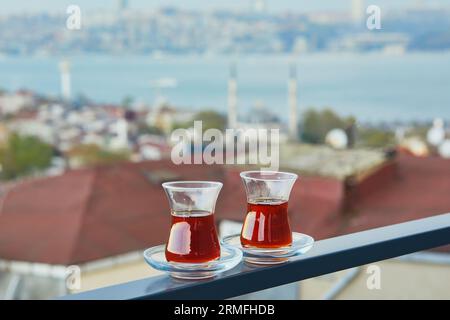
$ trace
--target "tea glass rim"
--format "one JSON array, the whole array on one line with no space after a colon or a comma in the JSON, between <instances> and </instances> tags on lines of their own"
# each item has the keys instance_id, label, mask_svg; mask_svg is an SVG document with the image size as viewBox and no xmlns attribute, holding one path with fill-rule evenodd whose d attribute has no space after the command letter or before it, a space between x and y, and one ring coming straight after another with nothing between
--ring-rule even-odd
<instances>
[{"instance_id":1,"label":"tea glass rim","mask_svg":"<svg viewBox=\"0 0 450 320\"><path fill-rule=\"evenodd\" d=\"M215 181L207 181L191 180L183 181L176 181L166 182L162 183L162 187L165 189L180 190L198 190L213 189L222 188L223 184L223 183ZM179 186L184 184L188 185L190 184L191 186ZM195 185L198 184L198 186L193 186L194 184Z\"/></svg>"},{"instance_id":2,"label":"tea glass rim","mask_svg":"<svg viewBox=\"0 0 450 320\"><path fill-rule=\"evenodd\" d=\"M299 176L297 174L289 172L277 171L270 171L253 170L249 171L244 171L240 173L240 177L244 179L249 179L259 181L290 181L298 179ZM279 174L285 177L273 178L264 178L264 173L268 175L275 175ZM259 177L254 177L249 175L251 174L261 174L261 176Z\"/></svg>"}]
</instances>

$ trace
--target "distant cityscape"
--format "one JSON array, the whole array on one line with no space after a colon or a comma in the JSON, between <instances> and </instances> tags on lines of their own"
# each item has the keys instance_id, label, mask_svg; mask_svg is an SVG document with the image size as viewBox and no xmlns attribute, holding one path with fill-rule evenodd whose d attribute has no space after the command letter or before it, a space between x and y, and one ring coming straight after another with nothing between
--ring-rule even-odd
<instances>
[{"instance_id":1,"label":"distant cityscape","mask_svg":"<svg viewBox=\"0 0 450 320\"><path fill-rule=\"evenodd\" d=\"M342 117L329 109L321 111L310 109L298 111L298 84L295 64L291 64L287 83L288 123L283 122L276 113L262 105L256 106L248 117L238 117L238 85L235 66L231 65L228 83L227 114L211 110L195 111L176 107L162 100L150 104L136 104L130 96L118 104L107 104L90 100L83 96L72 97L70 64L66 59L60 62L60 97L51 97L24 89L13 92L0 91L0 179L13 180L29 175L48 176L64 174L67 170L125 161L139 162L169 159L172 147L170 135L175 128L193 129L193 120L201 120L205 126L219 129L234 128L245 130L253 128L279 128L281 135L281 160L283 165L315 174L337 177L345 176L348 169L353 170L366 159L371 166L389 156L389 150L399 149L416 156L438 155L444 158L450 158L450 133L443 119L438 118L432 123L426 121L384 123L377 125L363 123L352 117ZM327 144L332 149L355 149L347 154L336 154L321 147L305 148L298 142L316 145ZM329 161L340 159L350 167L332 166ZM20 156L31 150L33 145L38 153L21 160ZM42 150L48 150L46 158L34 159L38 155L46 154ZM328 165L320 165L321 159L327 159ZM184 152L193 152L187 143ZM23 160L23 167L16 165ZM38 139L28 141L30 136Z\"/></svg>"},{"instance_id":2,"label":"distant cityscape","mask_svg":"<svg viewBox=\"0 0 450 320\"><path fill-rule=\"evenodd\" d=\"M160 55L165 53L178 54L227 54L260 53L295 53L333 51L369 52L374 51L401 52L409 51L450 50L450 7L427 6L424 2L412 5L402 10L390 10L382 16L382 30L369 31L366 27L364 0L351 1L347 11L332 11L273 13L266 10L264 1L256 1L252 9L239 11L221 10L198 11L171 7L148 10L136 10L126 1L119 1L115 9L112 4L110 10L98 12L83 12L82 29L72 31L65 28L67 15L50 13L21 14L0 16L0 55L43 55L89 53L106 53L111 54L128 53Z\"/></svg>"}]
</instances>

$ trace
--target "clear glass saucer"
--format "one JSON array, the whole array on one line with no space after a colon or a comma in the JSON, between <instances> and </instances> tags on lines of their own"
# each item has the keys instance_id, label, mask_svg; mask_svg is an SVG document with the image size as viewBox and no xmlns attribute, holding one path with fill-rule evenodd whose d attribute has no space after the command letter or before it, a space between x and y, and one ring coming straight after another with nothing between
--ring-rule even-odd
<instances>
[{"instance_id":1,"label":"clear glass saucer","mask_svg":"<svg viewBox=\"0 0 450 320\"><path fill-rule=\"evenodd\" d=\"M165 245L161 245L150 248L144 251L143 255L146 262L155 269L167 272L173 277L181 279L201 279L213 277L221 273L229 270L235 267L242 260L243 254L239 248L222 244L221 247L221 255L219 259L203 263L189 263L167 262L165 255Z\"/></svg>"},{"instance_id":2,"label":"clear glass saucer","mask_svg":"<svg viewBox=\"0 0 450 320\"><path fill-rule=\"evenodd\" d=\"M305 234L293 232L292 235L293 243L289 246L274 248L267 248L245 247L242 246L240 240L240 234L231 235L226 237L222 240L222 244L226 245L230 245L243 251L244 261L255 264L277 264L286 262L291 258L304 254L311 249L314 243L314 239L310 236Z\"/></svg>"}]
</instances>

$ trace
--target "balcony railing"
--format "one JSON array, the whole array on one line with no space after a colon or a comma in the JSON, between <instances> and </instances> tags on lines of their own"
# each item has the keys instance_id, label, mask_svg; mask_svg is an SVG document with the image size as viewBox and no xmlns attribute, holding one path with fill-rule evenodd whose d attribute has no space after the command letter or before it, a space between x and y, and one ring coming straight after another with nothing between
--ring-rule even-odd
<instances>
[{"instance_id":1,"label":"balcony railing","mask_svg":"<svg viewBox=\"0 0 450 320\"><path fill-rule=\"evenodd\" d=\"M444 245L450 244L450 213L431 217L327 239L316 242L313 248L307 253L281 265L271 266L252 266L242 263L235 268L213 279L200 281L182 281L173 279L166 275L157 276L135 281L62 297L62 299L225 299L326 274L399 256Z\"/></svg>"}]
</instances>

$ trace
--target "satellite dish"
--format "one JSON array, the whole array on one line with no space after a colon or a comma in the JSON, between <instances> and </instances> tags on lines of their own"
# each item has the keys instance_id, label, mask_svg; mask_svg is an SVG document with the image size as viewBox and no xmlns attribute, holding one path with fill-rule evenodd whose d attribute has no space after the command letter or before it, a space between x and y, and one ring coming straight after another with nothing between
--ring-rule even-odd
<instances>
[{"instance_id":1,"label":"satellite dish","mask_svg":"<svg viewBox=\"0 0 450 320\"><path fill-rule=\"evenodd\" d=\"M325 142L332 147L338 149L345 149L348 145L348 137L345 131L341 129L331 129L333 130L329 131L327 135L326 134Z\"/></svg>"},{"instance_id":2,"label":"satellite dish","mask_svg":"<svg viewBox=\"0 0 450 320\"><path fill-rule=\"evenodd\" d=\"M407 150L412 154L415 156L421 157L429 155L429 151L426 143L421 139L417 137L411 137L405 140L404 140L401 146Z\"/></svg>"},{"instance_id":3,"label":"satellite dish","mask_svg":"<svg viewBox=\"0 0 450 320\"><path fill-rule=\"evenodd\" d=\"M450 140L447 139L439 146L438 151L441 157L450 159Z\"/></svg>"},{"instance_id":4,"label":"satellite dish","mask_svg":"<svg viewBox=\"0 0 450 320\"><path fill-rule=\"evenodd\" d=\"M444 123L442 119L438 118L436 119L435 119L433 123L433 127L427 132L427 139L428 143L434 146L438 146L439 145L444 141L445 137Z\"/></svg>"}]
</instances>

